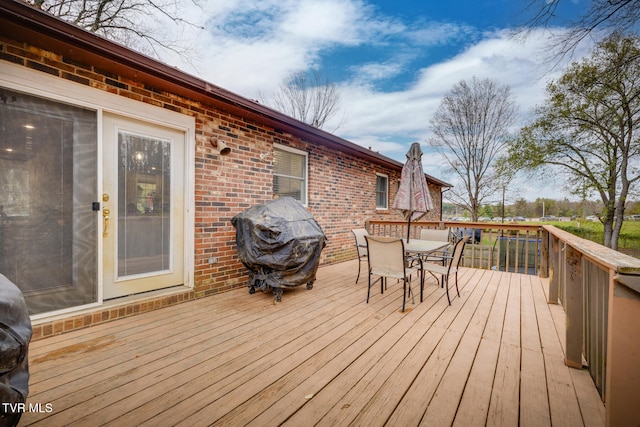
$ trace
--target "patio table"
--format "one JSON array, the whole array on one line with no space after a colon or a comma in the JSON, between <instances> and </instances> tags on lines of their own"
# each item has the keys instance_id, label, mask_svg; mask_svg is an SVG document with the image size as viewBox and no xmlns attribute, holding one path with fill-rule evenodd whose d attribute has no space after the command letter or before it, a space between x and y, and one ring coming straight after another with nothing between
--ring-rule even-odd
<instances>
[{"instance_id":1,"label":"patio table","mask_svg":"<svg viewBox=\"0 0 640 427\"><path fill-rule=\"evenodd\" d=\"M429 240L413 239L408 242L404 238L404 249L407 254L412 254L427 255L433 252L445 249L451 243L444 241L435 241Z\"/></svg>"}]
</instances>

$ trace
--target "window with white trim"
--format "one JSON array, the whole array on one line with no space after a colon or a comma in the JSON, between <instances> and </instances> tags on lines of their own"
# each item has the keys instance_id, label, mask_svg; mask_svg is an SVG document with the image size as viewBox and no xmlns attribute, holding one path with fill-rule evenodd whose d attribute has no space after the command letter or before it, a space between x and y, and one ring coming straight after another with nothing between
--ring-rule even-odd
<instances>
[{"instance_id":1,"label":"window with white trim","mask_svg":"<svg viewBox=\"0 0 640 427\"><path fill-rule=\"evenodd\" d=\"M376 209L388 209L388 176L380 174L376 174Z\"/></svg>"},{"instance_id":2,"label":"window with white trim","mask_svg":"<svg viewBox=\"0 0 640 427\"><path fill-rule=\"evenodd\" d=\"M307 153L303 151L284 146L278 144L274 144L274 170L273 189L274 193L281 197L287 196L292 197L305 205L307 204Z\"/></svg>"}]
</instances>

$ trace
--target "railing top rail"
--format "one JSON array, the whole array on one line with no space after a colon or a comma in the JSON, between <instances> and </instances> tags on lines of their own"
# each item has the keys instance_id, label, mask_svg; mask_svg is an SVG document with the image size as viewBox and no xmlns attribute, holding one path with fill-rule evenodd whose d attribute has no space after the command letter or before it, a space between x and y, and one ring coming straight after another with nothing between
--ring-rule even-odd
<instances>
[{"instance_id":1,"label":"railing top rail","mask_svg":"<svg viewBox=\"0 0 640 427\"><path fill-rule=\"evenodd\" d=\"M411 227L449 227L470 228L491 229L514 230L524 230L537 231L543 229L541 224L504 223L498 222L474 222L434 221L419 221L415 222L411 221ZM407 225L407 221L369 220L368 224L381 224L402 226Z\"/></svg>"},{"instance_id":2,"label":"railing top rail","mask_svg":"<svg viewBox=\"0 0 640 427\"><path fill-rule=\"evenodd\" d=\"M574 235L551 225L543 225L544 229L551 234L580 252L585 256L594 262L614 271L616 273L630 275L640 275L640 259L630 256L606 247L600 244Z\"/></svg>"}]
</instances>

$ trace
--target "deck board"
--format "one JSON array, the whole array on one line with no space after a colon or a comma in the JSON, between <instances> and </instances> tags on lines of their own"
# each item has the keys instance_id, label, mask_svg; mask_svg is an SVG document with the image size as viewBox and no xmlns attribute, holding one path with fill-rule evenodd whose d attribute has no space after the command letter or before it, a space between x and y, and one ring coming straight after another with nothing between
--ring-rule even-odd
<instances>
[{"instance_id":1,"label":"deck board","mask_svg":"<svg viewBox=\"0 0 640 427\"><path fill-rule=\"evenodd\" d=\"M452 305L448 306L444 290L428 277L422 304L415 280L416 301L402 314L402 285L391 282L383 295L376 284L366 304L367 280L364 274L356 284L357 260L320 268L313 290L302 287L285 291L282 302L274 306L272 294L249 294L243 288L31 343L29 403L52 404L53 412L25 413L19 425L65 426L132 425L164 426L239 425L269 426L282 425L360 425L364 426L401 425L567 425L604 426L604 409L588 373L564 366L561 308L546 304L546 281L534 276L466 268L461 269L459 298L452 289Z\"/></svg>"},{"instance_id":2,"label":"deck board","mask_svg":"<svg viewBox=\"0 0 640 427\"><path fill-rule=\"evenodd\" d=\"M532 290L531 286L521 286L521 311L522 329L521 372L520 425L524 427L531 426L536 427L551 426L547 388L546 383L546 375L542 350Z\"/></svg>"},{"instance_id":3,"label":"deck board","mask_svg":"<svg viewBox=\"0 0 640 427\"><path fill-rule=\"evenodd\" d=\"M478 349L456 416L454 425L463 427L470 426L484 426L488 412L491 394L486 392L492 388L500 347L501 332L508 293L508 282L499 283L497 273L492 280L493 299L489 293L485 299L490 306L490 311L486 317L486 322Z\"/></svg>"}]
</instances>

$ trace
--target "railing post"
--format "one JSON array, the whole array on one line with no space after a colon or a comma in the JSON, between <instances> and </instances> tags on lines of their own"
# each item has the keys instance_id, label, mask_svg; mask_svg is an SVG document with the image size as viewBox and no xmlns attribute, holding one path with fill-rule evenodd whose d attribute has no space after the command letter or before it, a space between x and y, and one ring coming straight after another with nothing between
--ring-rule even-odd
<instances>
[{"instance_id":1,"label":"railing post","mask_svg":"<svg viewBox=\"0 0 640 427\"><path fill-rule=\"evenodd\" d=\"M559 247L559 241L556 237L549 233L548 233L549 254L548 259L549 263L548 267L549 285L549 290L548 303L553 304L558 304L559 278L559 262L560 258Z\"/></svg>"},{"instance_id":2,"label":"railing post","mask_svg":"<svg viewBox=\"0 0 640 427\"><path fill-rule=\"evenodd\" d=\"M566 249L566 279L565 284L566 300L564 303L566 314L566 355L565 364L570 367L575 368L582 368L583 338L583 276L582 253L567 244Z\"/></svg>"},{"instance_id":3,"label":"railing post","mask_svg":"<svg viewBox=\"0 0 640 427\"><path fill-rule=\"evenodd\" d=\"M610 427L625 426L636 426L640 424L640 407L638 400L640 393L640 341L637 336L640 329L640 276L618 274L610 280L608 320L608 332L605 397L606 407L605 414L606 426Z\"/></svg>"},{"instance_id":4,"label":"railing post","mask_svg":"<svg viewBox=\"0 0 640 427\"><path fill-rule=\"evenodd\" d=\"M540 276L543 278L549 278L549 245L550 233L544 229L542 232L540 262Z\"/></svg>"}]
</instances>

